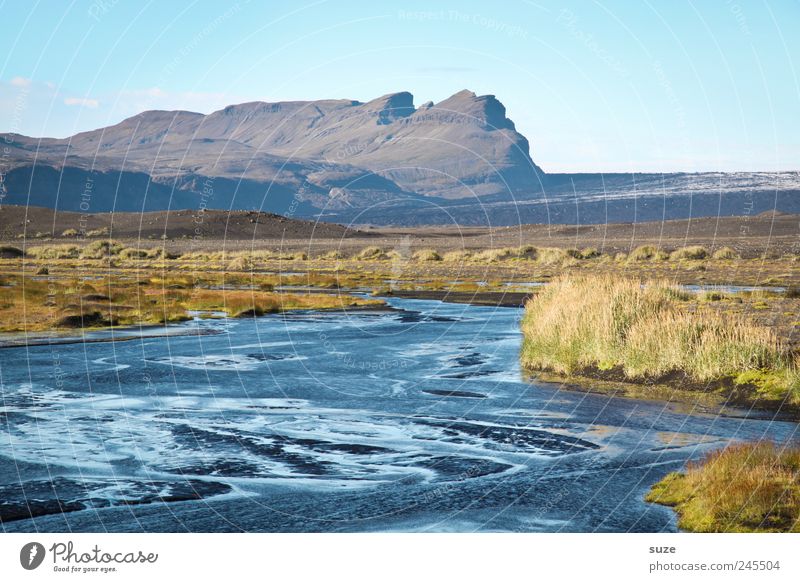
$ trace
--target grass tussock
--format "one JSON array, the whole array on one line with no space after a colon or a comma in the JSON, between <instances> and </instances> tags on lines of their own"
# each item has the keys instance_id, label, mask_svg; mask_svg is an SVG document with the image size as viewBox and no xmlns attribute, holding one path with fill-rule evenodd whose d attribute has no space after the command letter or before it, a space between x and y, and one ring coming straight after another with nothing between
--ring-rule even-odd
<instances>
[{"instance_id":1,"label":"grass tussock","mask_svg":"<svg viewBox=\"0 0 800 582\"><path fill-rule=\"evenodd\" d=\"M110 240L100 240L91 243L82 249L80 253L80 258L85 259L101 259L106 258L120 254L124 247L120 243Z\"/></svg>"},{"instance_id":2,"label":"grass tussock","mask_svg":"<svg viewBox=\"0 0 800 582\"><path fill-rule=\"evenodd\" d=\"M646 497L646 501L674 507L679 516L679 525L682 529L697 532L800 532L800 448L782 448L768 442L731 445L725 449L710 453L700 462L689 464L685 473L671 473L653 487Z\"/></svg>"},{"instance_id":3,"label":"grass tussock","mask_svg":"<svg viewBox=\"0 0 800 582\"><path fill-rule=\"evenodd\" d=\"M453 263L462 263L468 261L472 258L472 252L465 250L456 250L454 251L450 251L443 254L442 258L444 262Z\"/></svg>"},{"instance_id":4,"label":"grass tussock","mask_svg":"<svg viewBox=\"0 0 800 582\"><path fill-rule=\"evenodd\" d=\"M641 245L630 252L626 258L630 261L647 261L659 258L660 249L653 245Z\"/></svg>"},{"instance_id":5,"label":"grass tussock","mask_svg":"<svg viewBox=\"0 0 800 582\"><path fill-rule=\"evenodd\" d=\"M105 237L109 236L110 232L108 227L100 227L102 228L94 229L86 231L85 236L90 238L97 237Z\"/></svg>"},{"instance_id":6,"label":"grass tussock","mask_svg":"<svg viewBox=\"0 0 800 582\"><path fill-rule=\"evenodd\" d=\"M41 260L66 259L74 259L79 257L81 252L80 247L72 244L59 244L61 245L39 246L33 247L28 249L28 255Z\"/></svg>"},{"instance_id":7,"label":"grass tussock","mask_svg":"<svg viewBox=\"0 0 800 582\"><path fill-rule=\"evenodd\" d=\"M430 261L441 261L442 259L441 255L437 251L433 249L424 249L413 252L412 259L416 261L421 261L425 262Z\"/></svg>"},{"instance_id":8,"label":"grass tussock","mask_svg":"<svg viewBox=\"0 0 800 582\"><path fill-rule=\"evenodd\" d=\"M569 258L570 256L566 250L558 248L541 248L538 253L537 260L541 265L555 265L561 263Z\"/></svg>"},{"instance_id":9,"label":"grass tussock","mask_svg":"<svg viewBox=\"0 0 800 582\"><path fill-rule=\"evenodd\" d=\"M355 256L355 260L365 261L384 260L388 260L390 257L388 253L382 248L375 246L368 246L363 249Z\"/></svg>"},{"instance_id":10,"label":"grass tussock","mask_svg":"<svg viewBox=\"0 0 800 582\"><path fill-rule=\"evenodd\" d=\"M730 260L739 258L739 254L731 247L726 246L718 249L713 253L712 258L716 260Z\"/></svg>"},{"instance_id":11,"label":"grass tussock","mask_svg":"<svg viewBox=\"0 0 800 582\"><path fill-rule=\"evenodd\" d=\"M330 260L337 261L345 259L345 255L337 250L331 250L317 257L320 260Z\"/></svg>"},{"instance_id":12,"label":"grass tussock","mask_svg":"<svg viewBox=\"0 0 800 582\"><path fill-rule=\"evenodd\" d=\"M697 245L693 245L680 248L672 252L668 257L672 260L702 260L708 258L709 254L705 247Z\"/></svg>"},{"instance_id":13,"label":"grass tussock","mask_svg":"<svg viewBox=\"0 0 800 582\"><path fill-rule=\"evenodd\" d=\"M665 282L652 281L642 285L639 280L606 276L562 277L556 279L527 304L522 326L524 337L521 355L523 365L530 370L547 370L568 375L585 373L589 370L618 370L630 381L663 380L676 376L697 384L719 381L738 388L754 398L800 402L800 377L794 356L781 343L772 329L754 324L741 315L689 309L689 294Z\"/></svg>"},{"instance_id":14,"label":"grass tussock","mask_svg":"<svg viewBox=\"0 0 800 582\"><path fill-rule=\"evenodd\" d=\"M482 263L493 263L508 260L517 257L517 249L510 247L504 247L506 248L488 249L474 253L471 258L472 261Z\"/></svg>"}]
</instances>

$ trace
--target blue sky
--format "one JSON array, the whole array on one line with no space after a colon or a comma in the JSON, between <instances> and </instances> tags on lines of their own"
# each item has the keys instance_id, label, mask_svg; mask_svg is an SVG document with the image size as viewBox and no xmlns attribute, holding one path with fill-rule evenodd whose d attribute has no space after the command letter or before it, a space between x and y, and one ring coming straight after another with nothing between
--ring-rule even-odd
<instances>
[{"instance_id":1,"label":"blue sky","mask_svg":"<svg viewBox=\"0 0 800 582\"><path fill-rule=\"evenodd\" d=\"M0 38L0 130L36 136L63 136L111 124L146 109L187 109L206 113L237 102L350 98L365 101L386 93L409 90L417 102L438 101L462 89L494 94L506 105L510 117L531 142L533 159L547 171L611 171L800 170L800 14L798 0L760 1L734 0L579 2L334 2L136 2L123 0L0 2L4 33Z\"/></svg>"}]
</instances>

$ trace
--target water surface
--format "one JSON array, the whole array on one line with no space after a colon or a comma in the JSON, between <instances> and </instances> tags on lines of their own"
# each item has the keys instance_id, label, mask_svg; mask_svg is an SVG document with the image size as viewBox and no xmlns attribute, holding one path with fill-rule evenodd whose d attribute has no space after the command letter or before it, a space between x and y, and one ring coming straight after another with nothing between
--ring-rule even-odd
<instances>
[{"instance_id":1,"label":"water surface","mask_svg":"<svg viewBox=\"0 0 800 582\"><path fill-rule=\"evenodd\" d=\"M0 514L4 531L674 531L673 511L642 501L649 486L690 459L737 439L795 439L796 424L727 416L667 404L561 390L557 385L524 381L518 364L520 309L483 307L418 300L388 299L395 312L297 313L238 320L200 319L170 328L171 334L152 338L152 330L128 341L31 346L0 350Z\"/></svg>"}]
</instances>

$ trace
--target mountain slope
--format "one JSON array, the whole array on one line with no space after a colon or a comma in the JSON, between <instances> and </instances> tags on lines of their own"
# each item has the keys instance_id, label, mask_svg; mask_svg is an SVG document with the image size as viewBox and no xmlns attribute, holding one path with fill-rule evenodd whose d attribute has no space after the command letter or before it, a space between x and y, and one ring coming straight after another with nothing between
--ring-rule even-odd
<instances>
[{"instance_id":1,"label":"mountain slope","mask_svg":"<svg viewBox=\"0 0 800 582\"><path fill-rule=\"evenodd\" d=\"M415 106L411 93L399 92L368 101L332 100L237 104L207 115L183 111L146 111L112 126L78 134L67 139L33 138L12 134L2 135L6 146L3 202L86 212L121 211L153 211L184 208L252 209L341 222L413 224L453 223L499 225L526 222L603 222L607 220L649 220L719 214L741 214L773 209L798 212L798 174L715 174L547 175L532 161L528 140L517 131L501 102L491 95L479 96L465 89L440 102Z\"/></svg>"}]
</instances>

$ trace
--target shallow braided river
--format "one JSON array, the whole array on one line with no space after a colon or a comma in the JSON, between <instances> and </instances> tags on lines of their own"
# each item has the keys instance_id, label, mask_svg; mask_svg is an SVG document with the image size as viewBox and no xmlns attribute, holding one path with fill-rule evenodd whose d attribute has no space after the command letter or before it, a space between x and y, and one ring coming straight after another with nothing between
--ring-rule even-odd
<instances>
[{"instance_id":1,"label":"shallow braided river","mask_svg":"<svg viewBox=\"0 0 800 582\"><path fill-rule=\"evenodd\" d=\"M518 364L520 310L389 298L393 311L284 314L251 319L199 319L162 330L93 332L91 338L127 340L69 343L0 349L0 520L3 531L675 531L673 511L643 502L650 485L689 460L736 440L799 440L796 424L745 417L745 411L719 411L565 390L558 385L525 380Z\"/></svg>"}]
</instances>

